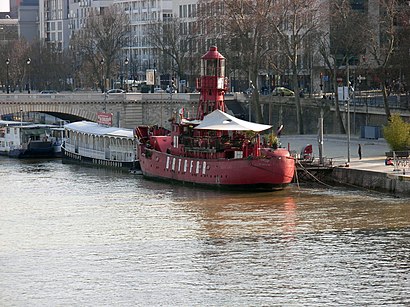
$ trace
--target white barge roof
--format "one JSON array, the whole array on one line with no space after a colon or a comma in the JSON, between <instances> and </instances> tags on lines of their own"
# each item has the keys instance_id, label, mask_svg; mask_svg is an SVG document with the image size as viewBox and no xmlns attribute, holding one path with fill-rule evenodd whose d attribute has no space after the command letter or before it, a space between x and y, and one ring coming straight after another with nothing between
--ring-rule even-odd
<instances>
[{"instance_id":1,"label":"white barge roof","mask_svg":"<svg viewBox=\"0 0 410 307\"><path fill-rule=\"evenodd\" d=\"M129 138L134 138L133 131L132 129L123 128L115 127L109 127L100 125L94 122L82 121L78 121L80 122L75 122L63 125L66 130L76 131L82 133L102 136L106 135L107 136L111 136Z\"/></svg>"},{"instance_id":2,"label":"white barge roof","mask_svg":"<svg viewBox=\"0 0 410 307\"><path fill-rule=\"evenodd\" d=\"M25 122L17 121L4 120L0 120L0 126L13 126L22 125L26 125L29 123Z\"/></svg>"},{"instance_id":3,"label":"white barge roof","mask_svg":"<svg viewBox=\"0 0 410 307\"><path fill-rule=\"evenodd\" d=\"M17 128L25 129L42 128L57 128L60 127L52 124L41 124L29 122L12 121L4 120L0 120L0 125L1 127L10 126Z\"/></svg>"}]
</instances>

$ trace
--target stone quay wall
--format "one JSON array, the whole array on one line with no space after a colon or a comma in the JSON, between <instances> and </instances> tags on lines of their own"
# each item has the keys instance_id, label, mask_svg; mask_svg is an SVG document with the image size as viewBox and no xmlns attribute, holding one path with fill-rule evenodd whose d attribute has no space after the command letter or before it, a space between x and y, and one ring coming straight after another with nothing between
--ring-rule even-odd
<instances>
[{"instance_id":1,"label":"stone quay wall","mask_svg":"<svg viewBox=\"0 0 410 307\"><path fill-rule=\"evenodd\" d=\"M337 167L333 169L332 176L333 181L341 184L350 185L380 192L386 192L398 196L410 196L410 176L407 176L399 172L393 174L389 173L369 171L357 169Z\"/></svg>"}]
</instances>

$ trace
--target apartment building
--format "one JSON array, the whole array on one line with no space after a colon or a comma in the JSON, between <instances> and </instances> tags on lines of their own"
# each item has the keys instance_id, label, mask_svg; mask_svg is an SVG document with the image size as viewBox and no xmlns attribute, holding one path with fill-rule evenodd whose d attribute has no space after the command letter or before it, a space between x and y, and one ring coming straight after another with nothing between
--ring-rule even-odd
<instances>
[{"instance_id":1,"label":"apartment building","mask_svg":"<svg viewBox=\"0 0 410 307\"><path fill-rule=\"evenodd\" d=\"M99 12L105 8L113 4L113 0L64 0L68 2L68 13L67 17L68 21L68 30L67 28L69 39L71 39L74 33L80 29L85 25L87 18L91 12Z\"/></svg>"},{"instance_id":2,"label":"apartment building","mask_svg":"<svg viewBox=\"0 0 410 307\"><path fill-rule=\"evenodd\" d=\"M200 9L198 0L12 0L12 6L19 11L19 35L30 41L38 38L56 50L61 52L68 47L70 40L74 33L83 27L87 18L92 11L100 11L106 7L115 4L120 6L125 14L129 16L131 26L129 34L129 43L123 50L122 58L127 59L128 78L132 79L143 80L147 69L155 69L161 74L172 74L171 64L164 62L169 59L153 44L149 29L152 24L164 22L176 17L180 23L178 30L182 38L180 42L180 49L187 51L186 56L193 63L210 45L215 44L222 48L219 40L223 39L223 28L218 33L218 37L215 37L198 17L198 13ZM302 48L299 61L301 82L304 87L311 87L314 92L319 86L318 75L325 65L317 56L306 53ZM366 12L372 18L377 19L381 14L378 0L350 0L351 7L355 10ZM282 72L282 76L276 76L277 72L266 70L261 73L278 82L283 82L292 72ZM197 72L193 68L193 64L187 64L185 76L191 84ZM0 30L0 34L6 35L3 27L3 31Z\"/></svg>"},{"instance_id":3,"label":"apartment building","mask_svg":"<svg viewBox=\"0 0 410 307\"><path fill-rule=\"evenodd\" d=\"M0 4L0 44L5 44L9 41L16 39L18 36L18 20L15 13L17 2L16 4L16 0L3 0L4 2Z\"/></svg>"},{"instance_id":4,"label":"apartment building","mask_svg":"<svg viewBox=\"0 0 410 307\"><path fill-rule=\"evenodd\" d=\"M68 29L68 0L39 0L39 13L38 17L39 33L39 39L47 44L48 46L56 51L61 52L68 47L69 42L69 38L68 33L66 29Z\"/></svg>"},{"instance_id":5,"label":"apartment building","mask_svg":"<svg viewBox=\"0 0 410 307\"><path fill-rule=\"evenodd\" d=\"M11 19L17 19L18 15L18 13L17 15L19 5L21 0L1 0L0 3L0 19L6 19L4 18Z\"/></svg>"},{"instance_id":6,"label":"apartment building","mask_svg":"<svg viewBox=\"0 0 410 307\"><path fill-rule=\"evenodd\" d=\"M0 19L0 44L5 44L9 41L10 41L14 40L18 38L18 20L16 19L6 18L4 19Z\"/></svg>"},{"instance_id":7,"label":"apartment building","mask_svg":"<svg viewBox=\"0 0 410 307\"><path fill-rule=\"evenodd\" d=\"M18 8L19 32L19 38L23 38L29 42L33 42L39 39L39 30L38 26L39 16L39 0L22 0Z\"/></svg>"},{"instance_id":8,"label":"apartment building","mask_svg":"<svg viewBox=\"0 0 410 307\"><path fill-rule=\"evenodd\" d=\"M153 69L159 71L163 71L160 51L152 44L149 27L154 24L162 22L173 17L172 4L176 1L168 0L114 0L114 3L118 5L123 9L124 13L129 15L131 30L129 34L129 39L128 46L124 50L123 57L129 59L129 78L133 78L139 80L145 80L146 70Z\"/></svg>"}]
</instances>

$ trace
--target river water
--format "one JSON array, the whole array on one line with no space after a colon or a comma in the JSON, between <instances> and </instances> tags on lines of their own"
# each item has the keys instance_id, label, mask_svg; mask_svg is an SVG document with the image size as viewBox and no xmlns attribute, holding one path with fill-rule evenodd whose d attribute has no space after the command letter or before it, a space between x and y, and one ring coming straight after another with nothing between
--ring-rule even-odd
<instances>
[{"instance_id":1,"label":"river water","mask_svg":"<svg viewBox=\"0 0 410 307\"><path fill-rule=\"evenodd\" d=\"M410 306L410 200L393 198L386 195L356 190L299 187L293 186L284 191L257 194L221 192L148 181L137 175L62 163L58 161L23 161L0 158L0 306L378 306Z\"/></svg>"}]
</instances>

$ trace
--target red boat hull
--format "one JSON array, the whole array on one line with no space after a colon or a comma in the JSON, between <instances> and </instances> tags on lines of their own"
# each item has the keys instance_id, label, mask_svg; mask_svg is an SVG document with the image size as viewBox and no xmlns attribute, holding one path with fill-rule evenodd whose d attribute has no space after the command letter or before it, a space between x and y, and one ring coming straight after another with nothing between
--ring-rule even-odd
<instances>
[{"instance_id":1,"label":"red boat hull","mask_svg":"<svg viewBox=\"0 0 410 307\"><path fill-rule=\"evenodd\" d=\"M294 159L290 156L288 151L284 149L277 149L267 158L225 159L205 159L176 156L155 150L147 149L142 145L139 150L139 160L142 173L146 178L169 181L170 180L180 182L184 184L189 184L205 186L216 188L244 190L277 190L282 189L292 181L294 175L295 167Z\"/></svg>"}]
</instances>

